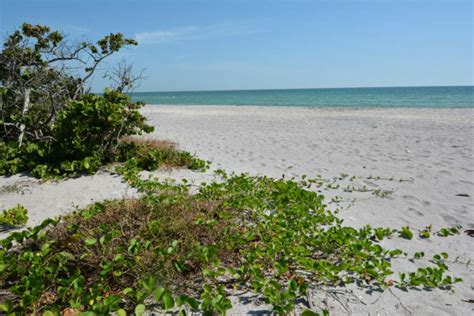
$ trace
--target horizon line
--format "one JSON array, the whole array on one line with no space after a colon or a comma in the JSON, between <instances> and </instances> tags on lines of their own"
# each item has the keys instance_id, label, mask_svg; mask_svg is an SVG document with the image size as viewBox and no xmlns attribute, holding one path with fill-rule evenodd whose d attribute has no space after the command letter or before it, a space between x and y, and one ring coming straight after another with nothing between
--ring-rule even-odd
<instances>
[{"instance_id":1,"label":"horizon line","mask_svg":"<svg viewBox=\"0 0 474 316\"><path fill-rule=\"evenodd\" d=\"M284 90L309 90L342 89L348 89L381 88L431 88L442 87L474 87L474 83L470 85L424 85L402 86L359 86L337 87L328 87L306 88L266 88L258 89L260 88L250 89L221 89L199 90L173 90L141 91L137 91L129 92L130 94L137 93L168 93L193 92L219 92L242 91L261 91ZM93 92L96 93L103 93L101 92Z\"/></svg>"}]
</instances>

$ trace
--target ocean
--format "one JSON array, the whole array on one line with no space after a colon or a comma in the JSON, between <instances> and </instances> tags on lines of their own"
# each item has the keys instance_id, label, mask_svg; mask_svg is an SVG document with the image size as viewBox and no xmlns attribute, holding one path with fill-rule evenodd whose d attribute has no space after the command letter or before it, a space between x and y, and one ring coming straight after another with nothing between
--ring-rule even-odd
<instances>
[{"instance_id":1,"label":"ocean","mask_svg":"<svg viewBox=\"0 0 474 316\"><path fill-rule=\"evenodd\" d=\"M370 88L337 88L303 89L253 90L204 91L160 92L141 92L131 93L132 99L150 104L185 105L242 105L265 106L329 107L399 107L448 108L474 108L474 86L442 86L438 87L392 87Z\"/></svg>"}]
</instances>

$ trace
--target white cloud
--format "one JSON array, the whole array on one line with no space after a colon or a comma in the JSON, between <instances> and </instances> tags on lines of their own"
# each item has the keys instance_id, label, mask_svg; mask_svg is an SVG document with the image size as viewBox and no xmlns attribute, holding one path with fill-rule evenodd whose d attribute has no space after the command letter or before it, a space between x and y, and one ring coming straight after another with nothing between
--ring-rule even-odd
<instances>
[{"instance_id":1,"label":"white cloud","mask_svg":"<svg viewBox=\"0 0 474 316\"><path fill-rule=\"evenodd\" d=\"M192 25L187 27L180 28L169 30L161 30L150 32L140 32L135 35L135 39L141 44L156 44L173 41L180 40L184 40L192 34L197 32L200 29Z\"/></svg>"},{"instance_id":2,"label":"white cloud","mask_svg":"<svg viewBox=\"0 0 474 316\"><path fill-rule=\"evenodd\" d=\"M141 44L157 44L175 41L194 40L205 39L222 38L250 34L260 33L261 31L255 29L246 24L239 23L235 24L227 23L222 24L216 24L205 26L188 26L174 29L160 30L149 32L140 32L135 35L135 39Z\"/></svg>"}]
</instances>

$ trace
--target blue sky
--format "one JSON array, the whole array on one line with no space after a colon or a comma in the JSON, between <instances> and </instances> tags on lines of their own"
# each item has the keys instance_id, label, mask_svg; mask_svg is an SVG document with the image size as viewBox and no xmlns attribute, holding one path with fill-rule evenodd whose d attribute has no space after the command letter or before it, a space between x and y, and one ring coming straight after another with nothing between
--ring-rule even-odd
<instances>
[{"instance_id":1,"label":"blue sky","mask_svg":"<svg viewBox=\"0 0 474 316\"><path fill-rule=\"evenodd\" d=\"M71 38L84 38L97 39L111 32L121 32L139 41L140 45L121 52L106 65L110 66L124 58L133 63L137 69L145 68L147 78L137 91L250 89L389 86L462 85L473 85L473 1L443 0L389 0L277 1L242 0L198 1L164 1L38 0L0 0L0 34L5 36L24 22L45 24L64 31ZM93 83L93 90L100 91L106 83L97 75Z\"/></svg>"}]
</instances>

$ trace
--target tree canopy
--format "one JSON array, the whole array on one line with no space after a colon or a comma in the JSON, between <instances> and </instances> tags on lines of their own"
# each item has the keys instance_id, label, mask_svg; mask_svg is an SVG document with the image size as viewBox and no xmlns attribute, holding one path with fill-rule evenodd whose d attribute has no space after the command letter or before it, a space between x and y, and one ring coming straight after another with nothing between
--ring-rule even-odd
<instances>
[{"instance_id":1,"label":"tree canopy","mask_svg":"<svg viewBox=\"0 0 474 316\"><path fill-rule=\"evenodd\" d=\"M136 110L143 104L139 102L132 102L130 97L123 93L137 84L142 75L134 76L131 65L122 62L115 70L106 73L104 77L110 79L112 87L106 89L102 96L90 93L89 82L101 63L113 54L127 46L138 45L135 40L127 38L121 33L112 33L95 42L88 41L74 42L58 31L53 31L47 26L24 23L20 28L6 38L0 56L0 151L2 158L0 165L0 174L10 174L22 171L30 171L39 176L50 174L58 175L64 172L93 171L102 163L112 160L112 150L118 146L121 137L153 131L152 127L145 124L145 118Z\"/></svg>"}]
</instances>

